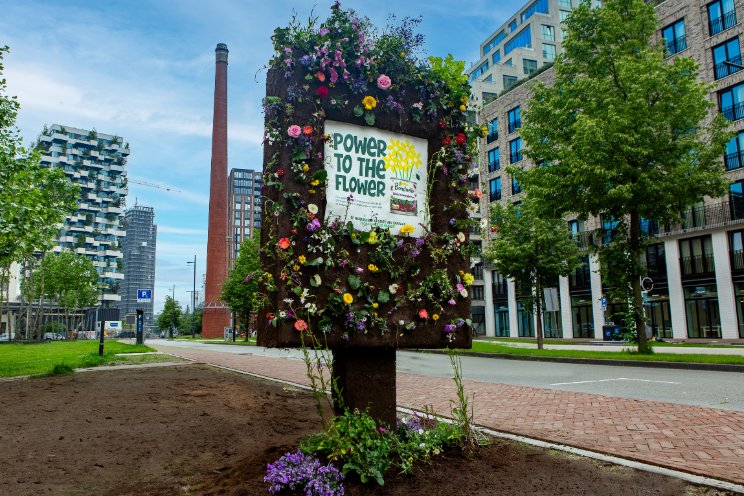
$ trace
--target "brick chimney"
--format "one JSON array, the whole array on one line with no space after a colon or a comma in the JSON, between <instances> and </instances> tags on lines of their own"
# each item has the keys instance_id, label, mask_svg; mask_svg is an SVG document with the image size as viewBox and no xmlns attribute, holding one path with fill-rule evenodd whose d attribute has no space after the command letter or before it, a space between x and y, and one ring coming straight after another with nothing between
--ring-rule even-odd
<instances>
[{"instance_id":1,"label":"brick chimney","mask_svg":"<svg viewBox=\"0 0 744 496\"><path fill-rule=\"evenodd\" d=\"M228 50L226 44L219 43L215 51L216 65L212 146L207 258L206 267L205 305L203 311L202 337L222 337L224 328L230 326L230 311L219 298L223 284L227 275L227 256L229 239L227 229L227 177L228 173L227 126L227 78Z\"/></svg>"}]
</instances>

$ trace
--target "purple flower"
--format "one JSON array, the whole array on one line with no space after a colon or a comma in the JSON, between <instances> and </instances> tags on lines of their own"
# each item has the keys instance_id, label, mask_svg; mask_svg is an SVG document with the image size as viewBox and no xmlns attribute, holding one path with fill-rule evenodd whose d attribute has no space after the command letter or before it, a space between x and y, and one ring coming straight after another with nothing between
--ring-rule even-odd
<instances>
[{"instance_id":1,"label":"purple flower","mask_svg":"<svg viewBox=\"0 0 744 496\"><path fill-rule=\"evenodd\" d=\"M448 302L448 304L453 306L456 305L456 301L453 299L449 299Z\"/></svg>"},{"instance_id":2,"label":"purple flower","mask_svg":"<svg viewBox=\"0 0 744 496\"><path fill-rule=\"evenodd\" d=\"M455 218L451 218L449 221L449 224L452 226L454 226L456 222Z\"/></svg>"},{"instance_id":3,"label":"purple flower","mask_svg":"<svg viewBox=\"0 0 744 496\"><path fill-rule=\"evenodd\" d=\"M306 225L306 229L310 232L314 232L321 227L320 223L317 217L310 222Z\"/></svg>"},{"instance_id":4,"label":"purple flower","mask_svg":"<svg viewBox=\"0 0 744 496\"><path fill-rule=\"evenodd\" d=\"M424 245L425 241L424 238L416 238L415 244L419 247L423 245Z\"/></svg>"},{"instance_id":5,"label":"purple flower","mask_svg":"<svg viewBox=\"0 0 744 496\"><path fill-rule=\"evenodd\" d=\"M456 328L457 327L453 324L446 324L444 327L444 332L448 334L450 334L454 332Z\"/></svg>"},{"instance_id":6,"label":"purple flower","mask_svg":"<svg viewBox=\"0 0 744 496\"><path fill-rule=\"evenodd\" d=\"M364 273L364 269L361 267L356 267L355 269L355 273L358 274L362 274Z\"/></svg>"},{"instance_id":7,"label":"purple flower","mask_svg":"<svg viewBox=\"0 0 744 496\"><path fill-rule=\"evenodd\" d=\"M331 31L326 28L321 28L318 33L320 36L324 36L330 33L330 32Z\"/></svg>"},{"instance_id":8,"label":"purple flower","mask_svg":"<svg viewBox=\"0 0 744 496\"><path fill-rule=\"evenodd\" d=\"M299 60L302 65L306 66L310 65L311 61L311 59L309 55L304 55L304 56L299 59L301 60Z\"/></svg>"}]
</instances>

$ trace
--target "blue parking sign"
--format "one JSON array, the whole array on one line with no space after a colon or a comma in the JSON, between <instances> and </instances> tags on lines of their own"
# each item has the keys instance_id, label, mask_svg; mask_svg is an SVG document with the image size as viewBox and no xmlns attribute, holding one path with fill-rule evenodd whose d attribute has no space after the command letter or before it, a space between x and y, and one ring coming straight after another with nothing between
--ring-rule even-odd
<instances>
[{"instance_id":1,"label":"blue parking sign","mask_svg":"<svg viewBox=\"0 0 744 496\"><path fill-rule=\"evenodd\" d=\"M152 300L152 290L150 289L138 289L137 292L137 302L140 303L150 303Z\"/></svg>"}]
</instances>

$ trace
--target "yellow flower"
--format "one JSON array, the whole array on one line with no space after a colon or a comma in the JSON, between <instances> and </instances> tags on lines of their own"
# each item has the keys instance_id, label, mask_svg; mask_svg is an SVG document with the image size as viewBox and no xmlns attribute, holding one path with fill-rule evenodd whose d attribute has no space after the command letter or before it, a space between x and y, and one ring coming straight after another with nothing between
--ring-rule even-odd
<instances>
[{"instance_id":1,"label":"yellow flower","mask_svg":"<svg viewBox=\"0 0 744 496\"><path fill-rule=\"evenodd\" d=\"M300 255L298 258L300 264L305 264L306 262L306 257L304 255Z\"/></svg>"},{"instance_id":2,"label":"yellow flower","mask_svg":"<svg viewBox=\"0 0 744 496\"><path fill-rule=\"evenodd\" d=\"M376 302L372 304L372 306L375 310L376 309L379 307L379 303Z\"/></svg>"},{"instance_id":3,"label":"yellow flower","mask_svg":"<svg viewBox=\"0 0 744 496\"><path fill-rule=\"evenodd\" d=\"M474 277L472 274L468 273L463 276L463 280L465 284L469 286L470 285L474 282Z\"/></svg>"},{"instance_id":4,"label":"yellow flower","mask_svg":"<svg viewBox=\"0 0 744 496\"><path fill-rule=\"evenodd\" d=\"M316 180L313 181L309 184L312 186L318 186L320 182L320 181L316 179Z\"/></svg>"},{"instance_id":5,"label":"yellow flower","mask_svg":"<svg viewBox=\"0 0 744 496\"><path fill-rule=\"evenodd\" d=\"M401 234L405 234L407 235L413 233L415 228L414 227L414 226L407 224L406 224L400 228L400 232Z\"/></svg>"},{"instance_id":6,"label":"yellow flower","mask_svg":"<svg viewBox=\"0 0 744 496\"><path fill-rule=\"evenodd\" d=\"M469 100L467 96L463 96L461 99L461 103L466 104L467 104Z\"/></svg>"},{"instance_id":7,"label":"yellow flower","mask_svg":"<svg viewBox=\"0 0 744 496\"><path fill-rule=\"evenodd\" d=\"M466 111L466 107L463 103L463 105L460 105L459 109L461 110L459 111Z\"/></svg>"},{"instance_id":8,"label":"yellow flower","mask_svg":"<svg viewBox=\"0 0 744 496\"><path fill-rule=\"evenodd\" d=\"M371 244L376 244L377 242L377 235L376 231L371 231L369 236L368 243Z\"/></svg>"},{"instance_id":9,"label":"yellow flower","mask_svg":"<svg viewBox=\"0 0 744 496\"><path fill-rule=\"evenodd\" d=\"M485 125L484 124L481 128L481 132L484 137L488 135L488 127Z\"/></svg>"},{"instance_id":10,"label":"yellow flower","mask_svg":"<svg viewBox=\"0 0 744 496\"><path fill-rule=\"evenodd\" d=\"M309 167L306 163L302 168L303 172L307 172L309 171Z\"/></svg>"},{"instance_id":11,"label":"yellow flower","mask_svg":"<svg viewBox=\"0 0 744 496\"><path fill-rule=\"evenodd\" d=\"M438 318L440 318L438 314L433 314L432 317L433 320L436 321L440 319Z\"/></svg>"},{"instance_id":12,"label":"yellow flower","mask_svg":"<svg viewBox=\"0 0 744 496\"><path fill-rule=\"evenodd\" d=\"M377 100L372 96L367 95L363 98L362 103L364 107L366 110L370 110L374 109L377 105Z\"/></svg>"},{"instance_id":13,"label":"yellow flower","mask_svg":"<svg viewBox=\"0 0 744 496\"><path fill-rule=\"evenodd\" d=\"M371 272L376 272L379 270L377 266L373 264L369 264L368 266L368 270Z\"/></svg>"},{"instance_id":14,"label":"yellow flower","mask_svg":"<svg viewBox=\"0 0 744 496\"><path fill-rule=\"evenodd\" d=\"M353 301L353 297L351 294L347 293L346 292L343 296L343 300L345 304L350 305Z\"/></svg>"},{"instance_id":15,"label":"yellow flower","mask_svg":"<svg viewBox=\"0 0 744 496\"><path fill-rule=\"evenodd\" d=\"M317 192L313 189L310 189L309 188L308 193L313 194Z\"/></svg>"},{"instance_id":16,"label":"yellow flower","mask_svg":"<svg viewBox=\"0 0 744 496\"><path fill-rule=\"evenodd\" d=\"M295 271L298 271L300 268L300 266L296 264L291 268Z\"/></svg>"}]
</instances>

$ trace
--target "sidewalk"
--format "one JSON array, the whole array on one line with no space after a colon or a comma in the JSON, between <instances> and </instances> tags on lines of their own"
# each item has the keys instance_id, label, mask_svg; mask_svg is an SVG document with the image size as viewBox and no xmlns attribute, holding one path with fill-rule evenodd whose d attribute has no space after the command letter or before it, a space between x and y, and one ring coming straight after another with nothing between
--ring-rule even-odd
<instances>
[{"instance_id":1,"label":"sidewalk","mask_svg":"<svg viewBox=\"0 0 744 496\"><path fill-rule=\"evenodd\" d=\"M475 423L491 429L573 446L740 484L744 483L744 412L639 400L465 380L465 386L468 396L475 395ZM306 385L305 366L302 361L171 347L157 344L157 350L200 361ZM397 401L400 406L417 409L430 404L438 414L450 415L450 399L456 398L453 380L398 372L397 377Z\"/></svg>"},{"instance_id":2,"label":"sidewalk","mask_svg":"<svg viewBox=\"0 0 744 496\"><path fill-rule=\"evenodd\" d=\"M677 347L669 346L659 346L654 348L654 353L687 354L728 355L735 355L744 356L744 346L736 345L730 345L730 347L709 347L681 346ZM629 349L636 350L637 346L622 342L598 342L598 344L552 344L546 341L544 348L550 350L570 350L612 352L622 352ZM536 349L536 344L532 343L501 341L495 341L474 339L475 342L495 344L517 348Z\"/></svg>"}]
</instances>

